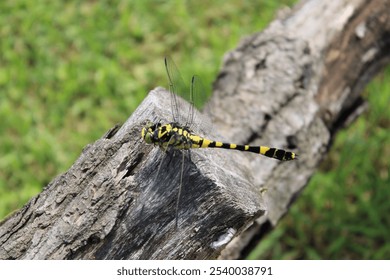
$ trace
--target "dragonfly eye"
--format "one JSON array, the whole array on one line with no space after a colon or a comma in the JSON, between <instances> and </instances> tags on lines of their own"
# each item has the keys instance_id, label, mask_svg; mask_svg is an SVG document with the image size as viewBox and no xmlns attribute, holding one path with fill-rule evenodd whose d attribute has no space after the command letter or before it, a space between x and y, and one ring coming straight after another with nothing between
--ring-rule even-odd
<instances>
[{"instance_id":1,"label":"dragonfly eye","mask_svg":"<svg viewBox=\"0 0 390 280\"><path fill-rule=\"evenodd\" d=\"M156 138L156 134L160 127L161 127L161 123L154 123L150 121L149 120L143 128L142 127L141 135L144 140L147 144L152 144L157 142Z\"/></svg>"},{"instance_id":2,"label":"dragonfly eye","mask_svg":"<svg viewBox=\"0 0 390 280\"><path fill-rule=\"evenodd\" d=\"M151 144L153 143L152 136L153 136L153 132L155 129L156 125L154 123L150 122L149 122L142 128L141 135L142 137L146 143Z\"/></svg>"},{"instance_id":3,"label":"dragonfly eye","mask_svg":"<svg viewBox=\"0 0 390 280\"><path fill-rule=\"evenodd\" d=\"M153 143L152 138L153 132L152 132L150 127L143 127L141 133L142 137L147 144L151 144Z\"/></svg>"}]
</instances>

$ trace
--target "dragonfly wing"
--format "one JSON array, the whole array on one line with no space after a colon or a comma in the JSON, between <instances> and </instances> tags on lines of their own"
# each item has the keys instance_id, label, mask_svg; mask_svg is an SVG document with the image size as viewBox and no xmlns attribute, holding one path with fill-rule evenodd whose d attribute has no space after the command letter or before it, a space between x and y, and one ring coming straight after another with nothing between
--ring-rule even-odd
<instances>
[{"instance_id":1,"label":"dragonfly wing","mask_svg":"<svg viewBox=\"0 0 390 280\"><path fill-rule=\"evenodd\" d=\"M192 123L192 120L188 119L191 115L190 113L193 109L192 102L189 89L186 84L182 78L180 73L178 69L173 61L171 57L167 56L165 59L165 65L167 73L169 85L169 89L171 97L171 106L173 122L183 125L188 123ZM184 101L185 99L189 104Z\"/></svg>"},{"instance_id":2,"label":"dragonfly wing","mask_svg":"<svg viewBox=\"0 0 390 280\"><path fill-rule=\"evenodd\" d=\"M190 91L190 95L192 99L192 111L190 112L192 121L193 121L191 128L195 131L203 131L203 133L209 133L212 129L212 125L211 121L210 116L206 116L202 113L201 115L198 110L204 111L205 107L208 106L206 102L209 97L201 80L198 75L193 75L191 82ZM210 108L206 111L211 111Z\"/></svg>"}]
</instances>

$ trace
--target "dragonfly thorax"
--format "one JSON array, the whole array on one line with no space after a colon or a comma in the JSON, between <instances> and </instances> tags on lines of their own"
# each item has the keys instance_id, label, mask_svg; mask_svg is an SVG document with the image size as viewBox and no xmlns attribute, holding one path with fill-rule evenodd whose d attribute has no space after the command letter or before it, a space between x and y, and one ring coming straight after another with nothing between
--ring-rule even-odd
<instances>
[{"instance_id":1,"label":"dragonfly thorax","mask_svg":"<svg viewBox=\"0 0 390 280\"><path fill-rule=\"evenodd\" d=\"M188 149L192 148L192 142L191 138L192 134L191 130L176 123L170 123L162 125L161 123L155 123L149 122L142 130L142 137L146 143L159 145L162 148L166 149L168 146L177 149Z\"/></svg>"}]
</instances>

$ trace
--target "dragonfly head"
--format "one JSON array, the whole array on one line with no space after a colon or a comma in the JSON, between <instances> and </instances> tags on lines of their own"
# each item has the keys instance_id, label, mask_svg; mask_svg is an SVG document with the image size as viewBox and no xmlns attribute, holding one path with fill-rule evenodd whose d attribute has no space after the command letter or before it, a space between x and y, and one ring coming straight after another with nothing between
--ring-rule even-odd
<instances>
[{"instance_id":1,"label":"dragonfly head","mask_svg":"<svg viewBox=\"0 0 390 280\"><path fill-rule=\"evenodd\" d=\"M141 135L144 140L147 144L151 144L155 143L154 136L156 129L158 129L159 126L161 126L160 123L154 123L150 121L148 121L146 125L142 128Z\"/></svg>"}]
</instances>

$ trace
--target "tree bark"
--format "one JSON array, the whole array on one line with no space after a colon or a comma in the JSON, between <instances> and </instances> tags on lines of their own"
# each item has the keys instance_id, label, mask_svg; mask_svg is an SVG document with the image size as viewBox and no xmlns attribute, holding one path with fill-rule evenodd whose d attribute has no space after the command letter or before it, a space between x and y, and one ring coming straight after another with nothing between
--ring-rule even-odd
<instances>
[{"instance_id":1,"label":"tree bark","mask_svg":"<svg viewBox=\"0 0 390 280\"><path fill-rule=\"evenodd\" d=\"M219 133L231 142L273 146L298 151L299 161L283 162L233 151L205 149L165 155L160 149L144 143L140 136L140 131L148 119L166 122L170 120L170 107L169 94L162 88L154 89L122 127L115 127L94 143L85 147L80 157L68 171L54 179L38 196L32 199L19 211L9 217L0 224L0 259L186 259L239 258L268 229L275 225L288 209L315 171L319 163L323 159L336 132L358 116L365 104L360 95L364 86L389 60L390 32L390 0L351 0L329 1L310 0L303 2L274 21L265 31L245 38L237 48L226 55L222 69L214 85L214 93L208 108L213 108L214 128L219 130L207 133L201 130L204 136L223 140ZM178 228L175 228L175 210L184 154L183 186L179 207Z\"/></svg>"}]
</instances>

